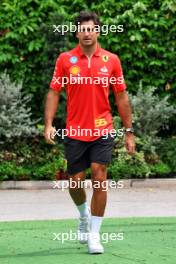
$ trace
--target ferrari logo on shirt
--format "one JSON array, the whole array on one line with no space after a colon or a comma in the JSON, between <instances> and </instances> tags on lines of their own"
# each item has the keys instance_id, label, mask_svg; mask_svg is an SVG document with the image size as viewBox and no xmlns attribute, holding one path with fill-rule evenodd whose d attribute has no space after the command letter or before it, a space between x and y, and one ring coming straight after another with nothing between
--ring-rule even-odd
<instances>
[{"instance_id":1,"label":"ferrari logo on shirt","mask_svg":"<svg viewBox=\"0 0 176 264\"><path fill-rule=\"evenodd\" d=\"M102 58L103 62L107 62L109 60L109 56L105 55L103 55Z\"/></svg>"},{"instance_id":2,"label":"ferrari logo on shirt","mask_svg":"<svg viewBox=\"0 0 176 264\"><path fill-rule=\"evenodd\" d=\"M105 118L100 118L102 119L95 119L95 127L98 127L103 126L107 124L107 120L106 122Z\"/></svg>"},{"instance_id":3,"label":"ferrari logo on shirt","mask_svg":"<svg viewBox=\"0 0 176 264\"><path fill-rule=\"evenodd\" d=\"M78 75L80 72L80 67L79 67L75 65L74 67L73 65L70 69L70 73L73 75Z\"/></svg>"}]
</instances>

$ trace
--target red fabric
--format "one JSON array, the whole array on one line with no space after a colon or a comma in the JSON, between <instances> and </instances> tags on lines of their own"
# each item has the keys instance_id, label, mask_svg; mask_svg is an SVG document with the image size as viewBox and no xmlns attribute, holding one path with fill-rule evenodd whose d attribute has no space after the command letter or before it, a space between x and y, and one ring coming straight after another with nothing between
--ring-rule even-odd
<instances>
[{"instance_id":1,"label":"red fabric","mask_svg":"<svg viewBox=\"0 0 176 264\"><path fill-rule=\"evenodd\" d=\"M78 128L83 129L100 130L107 129L109 130L113 128L111 110L108 98L111 84L105 87L104 88L102 83L98 84L89 84L91 83L83 84L72 84L70 82L66 85L67 101L67 114L66 127L69 131L70 127L77 129ZM95 52L89 60L83 53L79 45L75 48L67 52L61 53L56 62L54 73L50 84L50 88L57 91L61 91L63 84L62 86L61 78L65 76L70 80L70 76L77 77L90 77L93 81L98 77L105 78L103 77L110 78L112 76L121 80L123 76L120 60L116 55L103 49L98 44ZM96 135L90 136L85 136L77 135L73 137L74 136L68 136L79 140L88 141L95 140L101 136ZM112 85L114 93L123 91L127 88L124 82L119 81L120 83Z\"/></svg>"}]
</instances>

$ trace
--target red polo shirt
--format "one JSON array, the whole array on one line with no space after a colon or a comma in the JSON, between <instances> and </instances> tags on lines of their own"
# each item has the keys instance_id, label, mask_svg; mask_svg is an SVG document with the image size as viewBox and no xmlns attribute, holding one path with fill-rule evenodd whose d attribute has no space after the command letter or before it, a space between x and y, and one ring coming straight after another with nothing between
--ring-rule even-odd
<instances>
[{"instance_id":1,"label":"red polo shirt","mask_svg":"<svg viewBox=\"0 0 176 264\"><path fill-rule=\"evenodd\" d=\"M60 92L65 83L67 98L67 114L66 127L68 131L68 136L72 138L84 141L92 141L98 139L100 136L98 132L100 132L105 129L109 131L113 128L111 110L108 97L111 85L114 93L124 91L126 88L125 84L123 80L123 75L120 60L116 55L103 49L98 45L94 54L89 58L83 53L79 45L77 47L67 52L61 53L56 62L54 73L50 84L50 88ZM71 133L71 129L77 130L77 134Z\"/></svg>"}]
</instances>

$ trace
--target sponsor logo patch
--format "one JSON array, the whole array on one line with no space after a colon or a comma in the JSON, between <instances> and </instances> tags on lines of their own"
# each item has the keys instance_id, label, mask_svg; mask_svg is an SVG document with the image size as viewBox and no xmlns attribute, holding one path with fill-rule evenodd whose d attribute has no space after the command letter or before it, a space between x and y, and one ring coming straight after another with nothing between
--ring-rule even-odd
<instances>
[{"instance_id":1,"label":"sponsor logo patch","mask_svg":"<svg viewBox=\"0 0 176 264\"><path fill-rule=\"evenodd\" d=\"M95 127L98 127L103 126L107 124L107 122L105 118L100 118L102 119L95 119Z\"/></svg>"},{"instance_id":2,"label":"sponsor logo patch","mask_svg":"<svg viewBox=\"0 0 176 264\"><path fill-rule=\"evenodd\" d=\"M107 73L108 71L108 70L105 66L101 68L100 71L104 73Z\"/></svg>"},{"instance_id":3,"label":"sponsor logo patch","mask_svg":"<svg viewBox=\"0 0 176 264\"><path fill-rule=\"evenodd\" d=\"M72 56L70 59L70 62L73 64L77 63L78 59L76 56Z\"/></svg>"},{"instance_id":4,"label":"sponsor logo patch","mask_svg":"<svg viewBox=\"0 0 176 264\"><path fill-rule=\"evenodd\" d=\"M72 66L69 71L70 71L70 73L74 75L78 75L80 72L80 67L79 67L75 65L76 66Z\"/></svg>"}]
</instances>

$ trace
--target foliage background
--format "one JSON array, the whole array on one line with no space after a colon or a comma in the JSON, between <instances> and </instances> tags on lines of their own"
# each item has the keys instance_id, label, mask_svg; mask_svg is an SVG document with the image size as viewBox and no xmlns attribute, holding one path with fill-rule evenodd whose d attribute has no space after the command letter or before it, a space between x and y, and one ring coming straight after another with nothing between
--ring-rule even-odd
<instances>
[{"instance_id":1,"label":"foliage background","mask_svg":"<svg viewBox=\"0 0 176 264\"><path fill-rule=\"evenodd\" d=\"M176 76L175 51L176 25L176 5L175 1L161 0L157 1L151 0L134 1L134 0L117 1L111 0L103 0L94 2L78 0L28 0L24 1L14 0L3 0L0 8L1 18L0 56L1 70L7 69L13 79L19 81L23 80L23 88L29 93L33 94L32 106L34 110L34 115L41 115L43 108L42 100L47 89L50 81L56 59L60 52L74 47L76 41L72 34L66 34L63 36L53 33L53 24L57 25L63 23L72 22L80 10L89 9L96 12L101 18L102 24L124 24L124 32L115 34L110 32L107 36L101 36L100 42L103 47L119 55L122 62L126 81L128 86L128 90L135 93L138 88L138 82L142 79L144 86L151 85L157 87L159 93L163 96L167 93L172 93L172 101L176 102L174 93L176 88L174 81Z\"/></svg>"},{"instance_id":2,"label":"foliage background","mask_svg":"<svg viewBox=\"0 0 176 264\"><path fill-rule=\"evenodd\" d=\"M144 92L151 86L156 87L155 93L162 99L169 94L170 105L176 106L176 86L175 82L176 76L176 66L175 62L176 54L175 48L176 30L176 4L174 0L143 0L139 1L129 0L120 1L110 0L99 0L95 2L78 0L2 0L0 7L0 66L0 73L6 71L10 76L12 80L18 83L23 82L23 91L33 98L30 104L32 116L34 119L43 117L44 100L52 75L56 59L61 52L72 48L76 45L76 40L72 34L68 33L64 35L57 33L53 33L53 25L57 25L72 22L78 13L82 10L91 10L96 12L100 16L102 24L124 24L124 32L115 34L110 32L107 36L100 36L100 42L102 47L118 55L122 61L123 69L129 93L133 95L137 94L139 87L139 82L142 81ZM170 137L176 135L176 117L172 116L168 123L168 130L160 129L157 132L163 137ZM60 126L64 126L65 114L65 104L66 100L64 92L61 97L61 101L57 117L57 122ZM115 116L116 108L111 94L112 111Z\"/></svg>"}]
</instances>

